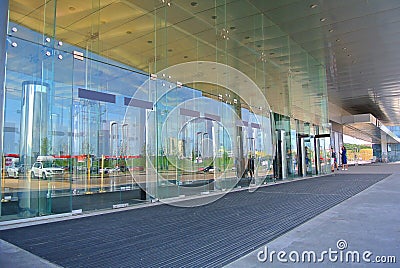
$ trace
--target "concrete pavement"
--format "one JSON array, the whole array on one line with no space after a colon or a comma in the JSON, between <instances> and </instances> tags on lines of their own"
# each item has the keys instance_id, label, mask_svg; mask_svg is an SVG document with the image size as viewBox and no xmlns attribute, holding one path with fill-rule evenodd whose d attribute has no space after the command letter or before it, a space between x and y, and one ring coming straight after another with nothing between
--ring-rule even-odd
<instances>
[{"instance_id":1,"label":"concrete pavement","mask_svg":"<svg viewBox=\"0 0 400 268\"><path fill-rule=\"evenodd\" d=\"M35 268L55 268L60 267L45 260L35 255L16 246L5 241L0 239L0 267L5 268L24 268L28 267Z\"/></svg>"},{"instance_id":2,"label":"concrete pavement","mask_svg":"<svg viewBox=\"0 0 400 268\"><path fill-rule=\"evenodd\" d=\"M392 175L316 217L227 266L228 267L293 267L293 264L297 267L399 267L400 257L400 163L394 163L382 164L378 163L364 166L350 166L348 171L338 170L335 174L372 174L391 173ZM263 262L267 251L269 258L272 251L282 251L287 254L279 261L276 254ZM308 257L310 250L316 253L316 261L309 261ZM352 255L359 252L360 262L354 261ZM379 259L374 259L377 257L388 262L394 262L393 255L396 263L378 263ZM363 261L362 254L367 251L373 254L365 253L369 255ZM329 249L333 250L331 259L329 257ZM320 256L323 251L328 251L327 255ZM305 261L302 261L303 252ZM299 260L297 263L291 260ZM344 250L339 250L345 246ZM337 251L336 256L333 251Z\"/></svg>"}]
</instances>

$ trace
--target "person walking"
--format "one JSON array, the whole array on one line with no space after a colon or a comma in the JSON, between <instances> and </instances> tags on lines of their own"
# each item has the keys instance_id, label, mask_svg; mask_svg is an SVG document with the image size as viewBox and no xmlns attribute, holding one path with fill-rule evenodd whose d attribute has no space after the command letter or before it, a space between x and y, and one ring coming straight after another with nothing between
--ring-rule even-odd
<instances>
[{"instance_id":1,"label":"person walking","mask_svg":"<svg viewBox=\"0 0 400 268\"><path fill-rule=\"evenodd\" d=\"M342 151L341 155L342 159L342 170L348 170L347 157L347 151L345 146L343 144L342 146Z\"/></svg>"},{"instance_id":2,"label":"person walking","mask_svg":"<svg viewBox=\"0 0 400 268\"><path fill-rule=\"evenodd\" d=\"M255 166L255 160L253 155L251 153L250 156L248 159L248 171L250 176L250 180L253 179Z\"/></svg>"},{"instance_id":3,"label":"person walking","mask_svg":"<svg viewBox=\"0 0 400 268\"><path fill-rule=\"evenodd\" d=\"M336 152L335 152L333 147L331 147L331 171L334 172L335 168L338 170L339 170L337 161L337 157Z\"/></svg>"}]
</instances>

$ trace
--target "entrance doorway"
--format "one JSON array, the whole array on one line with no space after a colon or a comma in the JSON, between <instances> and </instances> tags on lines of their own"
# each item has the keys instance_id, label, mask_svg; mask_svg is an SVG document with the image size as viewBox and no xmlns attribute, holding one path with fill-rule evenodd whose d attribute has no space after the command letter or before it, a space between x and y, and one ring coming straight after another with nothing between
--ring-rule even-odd
<instances>
[{"instance_id":1,"label":"entrance doorway","mask_svg":"<svg viewBox=\"0 0 400 268\"><path fill-rule=\"evenodd\" d=\"M315 174L316 174L315 161L315 155L314 138L309 136L310 135L299 135L298 138L298 165L299 163L298 174L300 176L309 176Z\"/></svg>"},{"instance_id":2,"label":"entrance doorway","mask_svg":"<svg viewBox=\"0 0 400 268\"><path fill-rule=\"evenodd\" d=\"M286 144L286 140L285 136L286 132L283 130L277 130L276 132L277 142L276 146L277 146L275 162L276 162L276 166L275 164L276 169L275 174L276 178L281 179L286 179L287 177L287 157Z\"/></svg>"}]
</instances>

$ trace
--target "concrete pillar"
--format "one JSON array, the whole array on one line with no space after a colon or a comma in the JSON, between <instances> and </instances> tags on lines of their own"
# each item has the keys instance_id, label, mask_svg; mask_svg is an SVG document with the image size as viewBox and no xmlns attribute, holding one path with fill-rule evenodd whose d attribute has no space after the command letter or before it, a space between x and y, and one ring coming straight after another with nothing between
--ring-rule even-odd
<instances>
[{"instance_id":1,"label":"concrete pillar","mask_svg":"<svg viewBox=\"0 0 400 268\"><path fill-rule=\"evenodd\" d=\"M381 152L382 162L387 162L388 160L388 153L387 138L387 134L385 132L381 131Z\"/></svg>"}]
</instances>

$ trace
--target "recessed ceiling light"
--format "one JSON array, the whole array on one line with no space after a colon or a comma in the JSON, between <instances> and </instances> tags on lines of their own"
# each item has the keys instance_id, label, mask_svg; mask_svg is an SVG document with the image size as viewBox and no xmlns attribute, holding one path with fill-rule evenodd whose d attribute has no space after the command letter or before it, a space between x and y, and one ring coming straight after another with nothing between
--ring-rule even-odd
<instances>
[{"instance_id":1,"label":"recessed ceiling light","mask_svg":"<svg viewBox=\"0 0 400 268\"><path fill-rule=\"evenodd\" d=\"M167 5L167 6L171 7L171 0L161 0L162 3Z\"/></svg>"},{"instance_id":2,"label":"recessed ceiling light","mask_svg":"<svg viewBox=\"0 0 400 268\"><path fill-rule=\"evenodd\" d=\"M309 6L311 7L310 8L314 9L315 8L319 6L317 4L313 4Z\"/></svg>"},{"instance_id":3,"label":"recessed ceiling light","mask_svg":"<svg viewBox=\"0 0 400 268\"><path fill-rule=\"evenodd\" d=\"M217 20L217 16L215 15L214 14L211 18L215 20L216 18Z\"/></svg>"},{"instance_id":4,"label":"recessed ceiling light","mask_svg":"<svg viewBox=\"0 0 400 268\"><path fill-rule=\"evenodd\" d=\"M191 6L196 7L198 6L198 3L196 2L191 2L191 4L190 2Z\"/></svg>"},{"instance_id":5,"label":"recessed ceiling light","mask_svg":"<svg viewBox=\"0 0 400 268\"><path fill-rule=\"evenodd\" d=\"M324 22L328 19L326 18L321 18L320 21L322 22Z\"/></svg>"}]
</instances>

